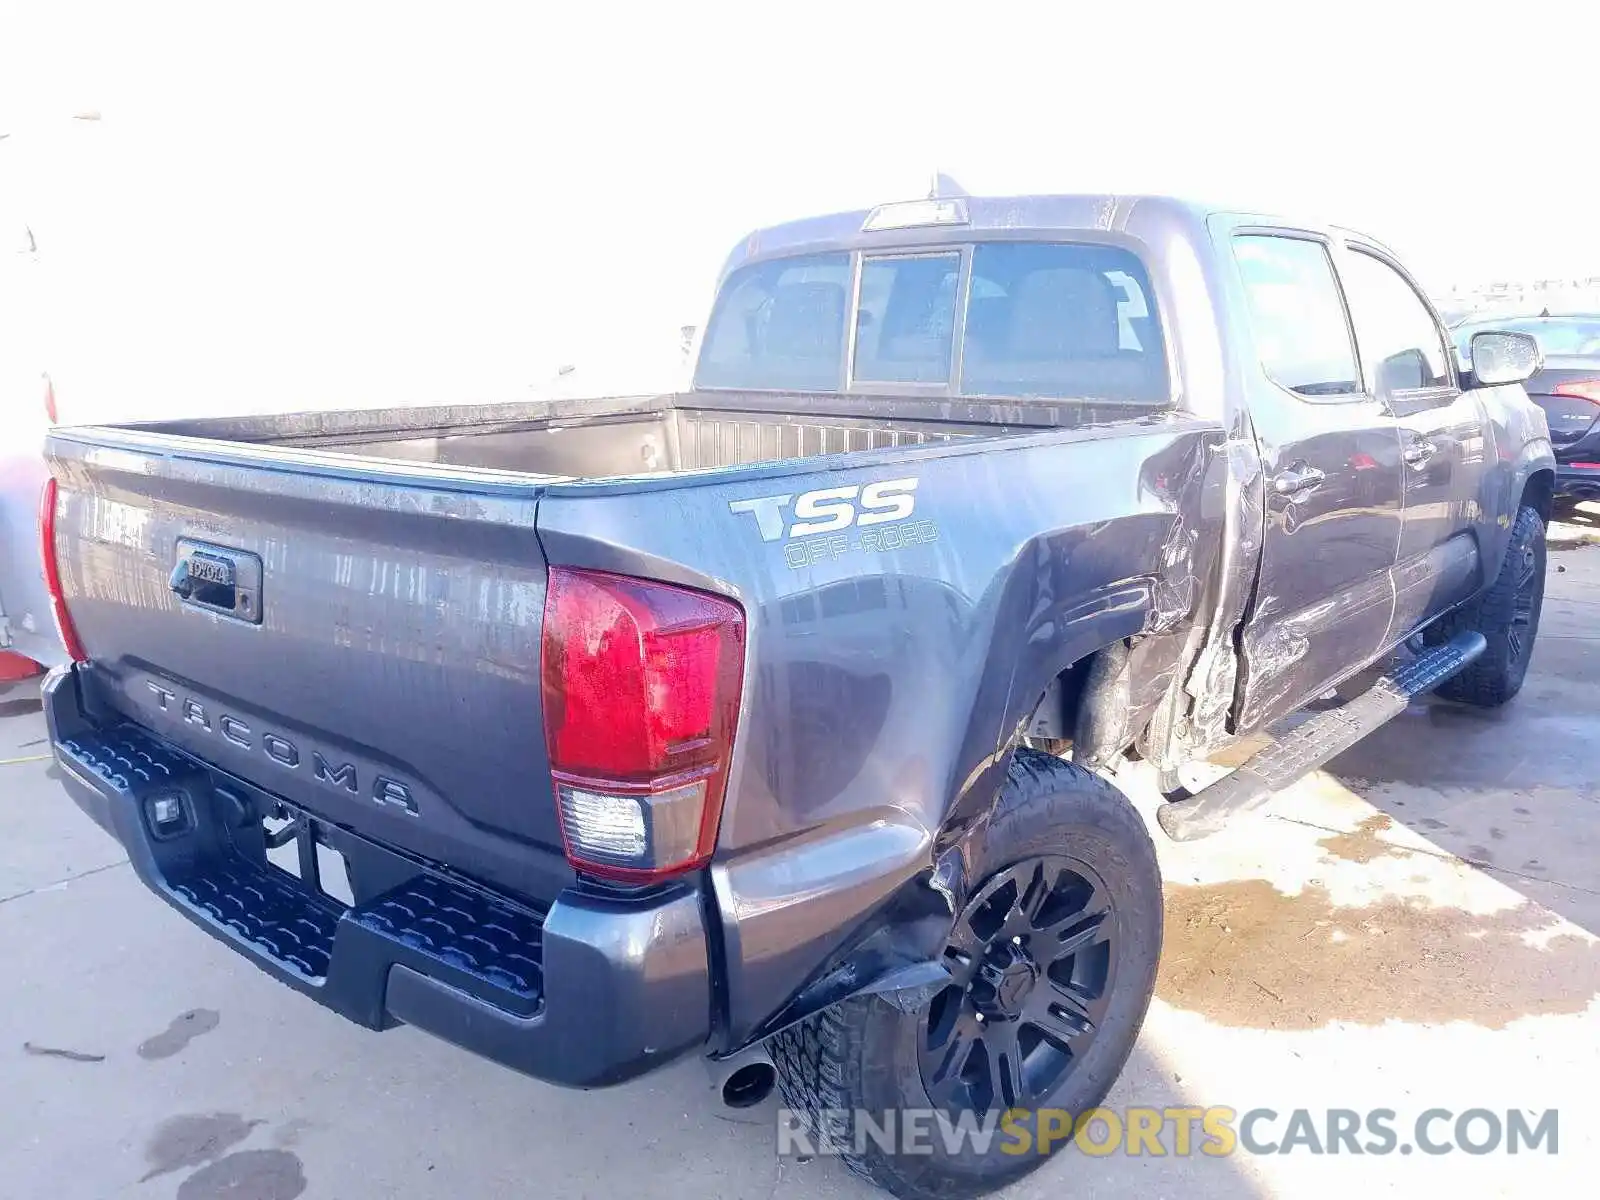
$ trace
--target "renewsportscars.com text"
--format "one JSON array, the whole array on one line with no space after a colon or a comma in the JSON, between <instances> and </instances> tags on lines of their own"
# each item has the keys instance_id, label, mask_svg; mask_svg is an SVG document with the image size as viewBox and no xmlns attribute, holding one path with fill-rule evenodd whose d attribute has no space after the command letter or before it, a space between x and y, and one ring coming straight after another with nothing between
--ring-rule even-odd
<instances>
[{"instance_id":1,"label":"renewsportscars.com text","mask_svg":"<svg viewBox=\"0 0 1600 1200\"><path fill-rule=\"evenodd\" d=\"M1169 1156L1254 1154L1365 1155L1559 1153L1559 1110L1429 1108L1407 1117L1391 1109L1248 1109L1190 1107L1095 1109L1076 1114L1060 1109L1015 1109L984 1115L917 1109L877 1112L824 1109L815 1128L800 1111L785 1108L778 1111L778 1150L781 1155L863 1154L870 1145L893 1154L988 1153L996 1146L1006 1155L1046 1154L1070 1142L1089 1155Z\"/></svg>"}]
</instances>

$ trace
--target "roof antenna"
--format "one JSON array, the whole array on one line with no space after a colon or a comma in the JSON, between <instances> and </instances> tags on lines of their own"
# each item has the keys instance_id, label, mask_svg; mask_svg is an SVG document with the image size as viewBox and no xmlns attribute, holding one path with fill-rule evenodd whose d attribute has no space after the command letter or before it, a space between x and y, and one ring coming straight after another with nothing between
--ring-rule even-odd
<instances>
[{"instance_id":1,"label":"roof antenna","mask_svg":"<svg viewBox=\"0 0 1600 1200\"><path fill-rule=\"evenodd\" d=\"M968 197L969 193L955 180L951 176L935 169L932 173L929 190L927 198L931 200L936 199L958 197Z\"/></svg>"}]
</instances>

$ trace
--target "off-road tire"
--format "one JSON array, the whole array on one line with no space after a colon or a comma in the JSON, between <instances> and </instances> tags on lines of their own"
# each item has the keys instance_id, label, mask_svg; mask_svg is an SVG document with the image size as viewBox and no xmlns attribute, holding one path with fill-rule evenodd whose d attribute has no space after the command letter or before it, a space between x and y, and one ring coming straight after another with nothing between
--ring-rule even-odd
<instances>
[{"instance_id":1,"label":"off-road tire","mask_svg":"<svg viewBox=\"0 0 1600 1200\"><path fill-rule=\"evenodd\" d=\"M1043 1105L1077 1114L1098 1106L1121 1071L1133 1047L1153 992L1162 939L1162 889L1154 848L1143 820L1117 787L1085 768L1030 749L1016 750L993 817L974 851L972 892L1005 867L1037 855L1065 853L1092 865L1109 889L1115 935L1116 973L1106 1013L1092 1045ZM870 1138L856 1139L853 1113L865 1110L881 1122L883 1113L933 1108L917 1063L924 1013L908 1013L878 995L844 1001L775 1036L770 1044L782 1099L814 1136L827 1136L850 1169L903 1200L963 1200L1003 1187L1040 1166L1046 1157L1035 1151L1005 1153L1005 1136L997 1134L987 1154L948 1154L935 1132L930 1154L888 1153Z\"/></svg>"},{"instance_id":2,"label":"off-road tire","mask_svg":"<svg viewBox=\"0 0 1600 1200\"><path fill-rule=\"evenodd\" d=\"M1536 509L1524 506L1518 512L1501 569L1493 585L1471 603L1441 619L1426 631L1425 642L1430 645L1441 644L1462 631L1478 631L1486 638L1486 650L1473 663L1438 688L1437 694L1447 699L1479 707L1496 707L1512 699L1523 686L1540 619L1545 581L1546 557L1545 524ZM1531 580L1526 574L1531 560ZM1525 620L1518 623L1519 610Z\"/></svg>"}]
</instances>

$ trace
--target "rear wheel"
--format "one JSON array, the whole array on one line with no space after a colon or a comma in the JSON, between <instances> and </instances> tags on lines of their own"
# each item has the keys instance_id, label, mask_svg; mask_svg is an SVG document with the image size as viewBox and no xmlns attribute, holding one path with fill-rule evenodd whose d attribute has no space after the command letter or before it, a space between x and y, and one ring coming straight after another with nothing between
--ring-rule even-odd
<instances>
[{"instance_id":1,"label":"rear wheel","mask_svg":"<svg viewBox=\"0 0 1600 1200\"><path fill-rule=\"evenodd\" d=\"M1546 560L1545 524L1537 511L1529 506L1520 508L1500 572L1492 586L1470 604L1444 618L1426 631L1427 644L1440 644L1462 631L1479 631L1488 643L1484 653L1465 669L1437 689L1439 695L1451 700L1482 707L1497 707L1513 698L1523 685L1538 629L1544 592Z\"/></svg>"},{"instance_id":2,"label":"rear wheel","mask_svg":"<svg viewBox=\"0 0 1600 1200\"><path fill-rule=\"evenodd\" d=\"M985 1193L1027 1174L1068 1141L1057 1126L1055 1143L1040 1153L1037 1135L1043 1126L1031 1113L1018 1123L1030 1133L1030 1146L1018 1154L1019 1139L998 1131L985 1149L974 1143L947 1145L941 1130L996 1125L1006 1109L1060 1109L1075 1115L1099 1105L1132 1050L1154 987L1162 928L1161 886L1153 845L1142 819L1115 786L1080 766L1027 749L1017 750L996 813L976 848L971 871L978 882L954 920L943 954L952 981L918 1011L906 1012L879 996L852 998L778 1035L771 1044L784 1100L814 1133L830 1137L851 1168L901 1198L953 1200ZM903 1137L908 1117L932 1112L920 1154ZM899 1134L887 1148L874 1135L891 1119ZM870 1117L874 1136L861 1126Z\"/></svg>"}]
</instances>

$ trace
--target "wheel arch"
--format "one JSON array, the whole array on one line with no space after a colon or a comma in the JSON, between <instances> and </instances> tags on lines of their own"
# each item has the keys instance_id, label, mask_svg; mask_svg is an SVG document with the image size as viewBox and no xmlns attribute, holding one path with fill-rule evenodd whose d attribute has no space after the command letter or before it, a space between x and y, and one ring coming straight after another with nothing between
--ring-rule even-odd
<instances>
[{"instance_id":1,"label":"wheel arch","mask_svg":"<svg viewBox=\"0 0 1600 1200\"><path fill-rule=\"evenodd\" d=\"M1518 507L1533 507L1547 525L1550 521L1553 511L1556 480L1555 472L1552 468L1542 467L1532 471L1528 476L1523 486Z\"/></svg>"},{"instance_id":2,"label":"wheel arch","mask_svg":"<svg viewBox=\"0 0 1600 1200\"><path fill-rule=\"evenodd\" d=\"M1020 693L1033 697L1008 717L1011 735L972 776L935 837L931 865L900 885L791 999L748 1038L724 1053L766 1038L854 995L883 994L893 1003L915 1006L943 986L944 974L933 958L955 913L961 909L973 884L971 844L980 838L994 814L1017 752L1026 749L1023 738L1044 737L1041 730L1065 730L1074 748L1074 762L1092 768L1080 755L1103 761L1133 741L1141 715L1154 708L1171 673L1157 670L1157 661L1175 660L1182 637L1139 637L1147 612L1142 606L1099 628L1125 636L1088 638L1029 673ZM1163 686L1141 702L1141 695L1151 691L1151 678Z\"/></svg>"}]
</instances>

